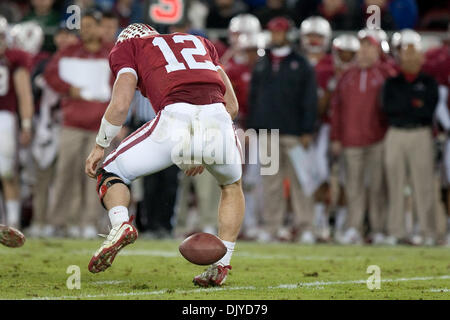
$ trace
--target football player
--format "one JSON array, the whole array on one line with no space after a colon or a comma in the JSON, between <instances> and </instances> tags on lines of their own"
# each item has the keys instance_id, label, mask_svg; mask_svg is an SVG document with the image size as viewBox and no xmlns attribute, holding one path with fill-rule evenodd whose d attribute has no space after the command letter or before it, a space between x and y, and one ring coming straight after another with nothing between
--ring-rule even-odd
<instances>
[{"instance_id":1,"label":"football player","mask_svg":"<svg viewBox=\"0 0 450 320\"><path fill-rule=\"evenodd\" d=\"M241 42L242 44L243 37L248 37L252 38L261 33L262 28L260 23L257 17L251 14L239 14L232 18L229 24L228 31L228 41L230 46L221 58L222 65L226 65L230 60L235 60L239 61L246 58L245 52L243 52Z\"/></svg>"},{"instance_id":2,"label":"football player","mask_svg":"<svg viewBox=\"0 0 450 320\"><path fill-rule=\"evenodd\" d=\"M130 201L130 193L127 185L137 177L157 172L175 163L189 176L201 174L205 168L215 177L222 191L218 215L219 235L227 248L225 256L202 273L194 278L194 283L201 286L219 285L223 284L231 267L230 260L244 215L245 206L241 183L242 166L240 146L235 134L232 121L238 113L238 103L229 79L220 66L217 52L209 40L201 37L182 33L160 34L149 25L139 23L130 25L123 30L110 54L110 67L116 78L110 103L102 120L95 146L86 161L86 173L97 180L97 190L103 205L108 211L112 227L104 242L91 259L88 268L92 273L104 271L110 266L119 250L137 240L138 233L129 217L127 207ZM136 86L150 102L158 116L122 141L118 148L107 156L100 169L96 169L112 139L116 136L126 118L130 104L133 98Z\"/></svg>"},{"instance_id":3,"label":"football player","mask_svg":"<svg viewBox=\"0 0 450 320\"><path fill-rule=\"evenodd\" d=\"M315 70L318 87L318 104L320 119L320 124L319 131L313 145L316 150L318 157L318 165L324 177L329 177L328 158L329 130L328 110L329 102L329 95L327 89L328 83L334 74L333 57L328 52L330 44L332 31L329 22L324 18L317 16L313 16L304 20L300 26L300 43L303 51L308 60ZM328 182L324 182L318 189L315 194L315 222L318 239L324 241L328 241L330 237L330 231L327 212L328 196L329 189Z\"/></svg>"},{"instance_id":4,"label":"football player","mask_svg":"<svg viewBox=\"0 0 450 320\"><path fill-rule=\"evenodd\" d=\"M33 102L29 69L31 68L31 56L22 50L7 48L7 37L8 23L4 17L0 17L0 177L3 188L4 197L6 206L6 224L16 228L20 225L19 179L16 166L17 144L17 111L21 120L20 127L20 143L24 145L29 145L31 138L32 121L33 111Z\"/></svg>"},{"instance_id":5,"label":"football player","mask_svg":"<svg viewBox=\"0 0 450 320\"><path fill-rule=\"evenodd\" d=\"M339 239L343 236L345 222L347 214L347 208L345 198L344 166L342 157L331 158L329 187L330 203L330 207L334 207L334 240ZM340 76L355 62L356 54L360 46L360 42L357 37L351 34L341 34L332 41L332 51L334 70L334 75L328 81L325 93L326 104L329 106L330 100ZM330 111L328 106L327 111L327 123L329 123L329 118Z\"/></svg>"},{"instance_id":6,"label":"football player","mask_svg":"<svg viewBox=\"0 0 450 320\"><path fill-rule=\"evenodd\" d=\"M334 67L335 74L341 74L355 61L356 54L359 49L360 45L358 38L356 36L349 34L342 34L334 39L332 43L332 52Z\"/></svg>"},{"instance_id":7,"label":"football player","mask_svg":"<svg viewBox=\"0 0 450 320\"><path fill-rule=\"evenodd\" d=\"M303 51L312 65L315 66L320 63L324 64L328 64L332 63L331 55L327 54L330 44L332 31L329 22L325 19L319 16L312 16L303 21L300 26L300 43Z\"/></svg>"}]
</instances>

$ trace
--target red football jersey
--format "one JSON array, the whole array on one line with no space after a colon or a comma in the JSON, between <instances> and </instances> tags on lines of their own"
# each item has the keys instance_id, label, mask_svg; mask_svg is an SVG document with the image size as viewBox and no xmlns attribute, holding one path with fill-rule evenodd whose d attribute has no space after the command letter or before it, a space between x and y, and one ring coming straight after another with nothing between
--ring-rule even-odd
<instances>
[{"instance_id":1,"label":"red football jersey","mask_svg":"<svg viewBox=\"0 0 450 320\"><path fill-rule=\"evenodd\" d=\"M314 67L316 76L316 80L318 89L318 95L319 99L322 99L327 91L329 91L328 85L334 76L335 72L334 63L332 55L328 54L318 61L318 62ZM322 123L330 123L330 115L328 111L322 115L320 119Z\"/></svg>"},{"instance_id":2,"label":"red football jersey","mask_svg":"<svg viewBox=\"0 0 450 320\"><path fill-rule=\"evenodd\" d=\"M115 45L110 54L110 65L113 75L117 76L121 69L130 68L136 72L138 79L138 87L142 94L149 99L155 111L158 112L167 105L179 102L201 105L224 102L225 86L218 71L219 65L219 58L216 50L210 41L202 37L180 33L164 34L141 38L134 38L128 39Z\"/></svg>"},{"instance_id":3,"label":"red football jersey","mask_svg":"<svg viewBox=\"0 0 450 320\"><path fill-rule=\"evenodd\" d=\"M319 61L315 66L315 70L317 83L319 88L326 90L328 85L329 80L334 76L334 62L332 56L333 55L327 54L321 59Z\"/></svg>"},{"instance_id":4,"label":"red football jersey","mask_svg":"<svg viewBox=\"0 0 450 320\"><path fill-rule=\"evenodd\" d=\"M14 73L18 68L23 67L30 71L32 63L32 57L27 53L23 51L16 49L6 49L4 55L0 56L0 110L7 110L12 112L16 112L17 108L17 100L13 77Z\"/></svg>"},{"instance_id":5,"label":"red football jersey","mask_svg":"<svg viewBox=\"0 0 450 320\"><path fill-rule=\"evenodd\" d=\"M252 71L250 65L242 63L238 63L235 59L231 58L225 65L225 70L233 86L234 91L239 104L239 116L243 119L247 118L248 110L248 97Z\"/></svg>"},{"instance_id":6,"label":"red football jersey","mask_svg":"<svg viewBox=\"0 0 450 320\"><path fill-rule=\"evenodd\" d=\"M426 54L426 60L423 66L423 71L429 74L435 78L440 85L443 85L450 89L450 45L443 45L443 46L429 50ZM450 110L450 94L448 94L447 105Z\"/></svg>"}]
</instances>

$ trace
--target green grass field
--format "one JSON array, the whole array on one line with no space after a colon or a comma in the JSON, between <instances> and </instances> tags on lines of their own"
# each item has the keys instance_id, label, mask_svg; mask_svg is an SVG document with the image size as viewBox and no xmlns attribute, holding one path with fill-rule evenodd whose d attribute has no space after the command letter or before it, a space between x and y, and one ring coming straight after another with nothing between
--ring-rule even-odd
<instances>
[{"instance_id":1,"label":"green grass field","mask_svg":"<svg viewBox=\"0 0 450 320\"><path fill-rule=\"evenodd\" d=\"M417 247L379 247L359 246L349 247L325 245L303 246L292 244L258 244L239 241L232 261L233 268L225 286L209 289L199 288L192 285L192 277L202 271L203 267L190 264L178 252L179 241L155 241L139 240L121 252L110 269L100 274L91 274L87 269L88 262L101 241L53 240L49 241L29 239L22 248L15 249L0 247L0 299L164 299L223 299L234 300L259 299L450 299L450 249L442 247L435 248ZM366 272L369 265L378 265L381 270L381 289L368 290L366 282L370 275ZM71 274L66 273L70 265L79 265L81 272L81 289L68 290L66 283Z\"/></svg>"}]
</instances>

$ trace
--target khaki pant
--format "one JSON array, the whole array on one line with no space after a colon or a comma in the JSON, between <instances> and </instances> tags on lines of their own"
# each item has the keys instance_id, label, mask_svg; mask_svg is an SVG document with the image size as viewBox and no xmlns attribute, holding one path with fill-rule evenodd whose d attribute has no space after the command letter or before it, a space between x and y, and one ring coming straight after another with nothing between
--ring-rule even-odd
<instances>
[{"instance_id":1,"label":"khaki pant","mask_svg":"<svg viewBox=\"0 0 450 320\"><path fill-rule=\"evenodd\" d=\"M389 235L399 238L403 238L406 236L405 227L404 188L405 188L407 173L413 190L413 207L417 215L421 236L433 236L433 222L434 190L433 143L431 132L430 128L406 129L390 128L387 134L386 141L386 150L385 159L388 187L389 202L388 219L388 231Z\"/></svg>"},{"instance_id":2,"label":"khaki pant","mask_svg":"<svg viewBox=\"0 0 450 320\"><path fill-rule=\"evenodd\" d=\"M362 233L362 227L367 201L368 200L369 217L372 233L383 232L385 224L385 216L383 208L383 143L377 143L370 146L364 147L351 147L345 148L343 153L346 173L346 183L345 187L347 199L348 213L347 228L354 228Z\"/></svg>"},{"instance_id":3,"label":"khaki pant","mask_svg":"<svg viewBox=\"0 0 450 320\"><path fill-rule=\"evenodd\" d=\"M96 190L96 181L88 177L85 173L85 162L89 154L95 143L96 132L87 131L79 129L64 127L61 131L60 145L54 185L55 191L55 198L51 207L51 216L57 226L78 226L82 227L90 225L98 226L104 212L100 203Z\"/></svg>"},{"instance_id":4,"label":"khaki pant","mask_svg":"<svg viewBox=\"0 0 450 320\"><path fill-rule=\"evenodd\" d=\"M192 230L187 230L187 219L189 202L190 188L191 183L193 183L197 201L197 214L198 212L196 229L202 230L206 227L217 227L219 202L221 197L221 190L216 179L206 169L202 174L191 177L186 176L183 172L180 172L180 178L177 198L176 211L176 234L181 234Z\"/></svg>"},{"instance_id":5,"label":"khaki pant","mask_svg":"<svg viewBox=\"0 0 450 320\"><path fill-rule=\"evenodd\" d=\"M283 182L286 177L290 179L290 197L294 214L293 220L295 227L299 228L301 232L308 230L312 232L312 227L314 215L314 201L313 197L306 197L302 190L293 166L288 155L289 150L300 143L299 137L290 135L280 135L279 148L279 171L273 175L262 175L264 202L263 217L265 230L276 237L278 231L282 226L286 211L287 204L283 196ZM267 139L267 148L271 151L271 140L269 135Z\"/></svg>"},{"instance_id":6,"label":"khaki pant","mask_svg":"<svg viewBox=\"0 0 450 320\"><path fill-rule=\"evenodd\" d=\"M55 160L49 167L45 169L41 169L35 161L35 166L36 182L33 187L33 224L40 226L49 225L53 225L54 221L51 219L49 209L50 199L50 195L53 190L53 184L55 173L57 160Z\"/></svg>"}]
</instances>

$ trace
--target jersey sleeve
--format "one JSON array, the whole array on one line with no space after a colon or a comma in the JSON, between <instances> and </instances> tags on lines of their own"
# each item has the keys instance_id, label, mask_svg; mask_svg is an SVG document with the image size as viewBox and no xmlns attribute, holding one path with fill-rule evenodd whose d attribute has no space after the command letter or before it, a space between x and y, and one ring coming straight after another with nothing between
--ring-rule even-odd
<instances>
[{"instance_id":1,"label":"jersey sleeve","mask_svg":"<svg viewBox=\"0 0 450 320\"><path fill-rule=\"evenodd\" d=\"M215 47L208 39L204 38L204 40L205 46L211 58L214 65L218 68L220 68L219 67L223 69L223 68L220 63L219 58L219 56Z\"/></svg>"},{"instance_id":2,"label":"jersey sleeve","mask_svg":"<svg viewBox=\"0 0 450 320\"><path fill-rule=\"evenodd\" d=\"M115 79L121 73L126 72L130 72L134 74L137 79L137 69L135 61L136 61L135 56L135 52L133 44L131 41L126 41L116 45L112 50L109 57L109 62L112 73Z\"/></svg>"},{"instance_id":3,"label":"jersey sleeve","mask_svg":"<svg viewBox=\"0 0 450 320\"><path fill-rule=\"evenodd\" d=\"M30 71L32 70L32 64L33 64L32 60L32 56L28 53L24 51L16 49L10 51L10 57L15 68L19 68L22 67Z\"/></svg>"}]
</instances>

